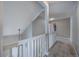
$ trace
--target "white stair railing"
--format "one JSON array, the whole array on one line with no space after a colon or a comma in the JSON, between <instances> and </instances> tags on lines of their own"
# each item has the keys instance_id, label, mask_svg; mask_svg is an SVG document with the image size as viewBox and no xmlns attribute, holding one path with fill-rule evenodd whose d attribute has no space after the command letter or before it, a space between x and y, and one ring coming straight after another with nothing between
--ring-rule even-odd
<instances>
[{"instance_id":1,"label":"white stair railing","mask_svg":"<svg viewBox=\"0 0 79 59\"><path fill-rule=\"evenodd\" d=\"M13 47L13 50L14 50L14 48L15 48L15 50L17 49L17 54L15 54L16 55L16 57L42 57L48 53L47 51L53 45L54 42L53 41L55 38L54 34L50 34L50 38L48 40L49 40L49 44L47 44L47 37L46 37L47 35L46 34L40 35L39 36L33 37L32 38L25 39L18 42L18 47ZM48 47L47 45L49 45L49 48ZM13 56L13 55L11 54ZM12 52L13 52L13 51ZM15 52L15 51L14 51Z\"/></svg>"},{"instance_id":2,"label":"white stair railing","mask_svg":"<svg viewBox=\"0 0 79 59\"><path fill-rule=\"evenodd\" d=\"M18 46L17 51L18 49L17 53L18 53L17 57L43 57L45 55L46 47L47 47L46 44L46 38L45 34L43 35L41 35L31 38L19 41L18 44Z\"/></svg>"}]
</instances>

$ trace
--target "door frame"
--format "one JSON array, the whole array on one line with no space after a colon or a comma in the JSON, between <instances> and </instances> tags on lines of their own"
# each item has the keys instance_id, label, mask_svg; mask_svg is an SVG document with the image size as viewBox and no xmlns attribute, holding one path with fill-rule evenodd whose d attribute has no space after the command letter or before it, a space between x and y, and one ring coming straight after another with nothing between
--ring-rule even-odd
<instances>
[{"instance_id":1,"label":"door frame","mask_svg":"<svg viewBox=\"0 0 79 59\"><path fill-rule=\"evenodd\" d=\"M69 18L70 22L70 32L69 30L70 34L69 32L70 35L69 40L72 44L72 26L73 28L72 23L72 17L68 16L70 17L65 17L54 19L56 20L49 21L49 23L56 21L59 21L64 19Z\"/></svg>"}]
</instances>

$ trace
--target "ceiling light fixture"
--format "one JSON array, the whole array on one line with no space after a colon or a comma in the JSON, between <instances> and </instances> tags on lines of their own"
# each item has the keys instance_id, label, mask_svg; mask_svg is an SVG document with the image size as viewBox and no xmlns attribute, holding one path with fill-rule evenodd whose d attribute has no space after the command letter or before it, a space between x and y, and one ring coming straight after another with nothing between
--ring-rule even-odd
<instances>
[{"instance_id":1,"label":"ceiling light fixture","mask_svg":"<svg viewBox=\"0 0 79 59\"><path fill-rule=\"evenodd\" d=\"M55 18L50 18L50 22L51 21L55 20Z\"/></svg>"}]
</instances>

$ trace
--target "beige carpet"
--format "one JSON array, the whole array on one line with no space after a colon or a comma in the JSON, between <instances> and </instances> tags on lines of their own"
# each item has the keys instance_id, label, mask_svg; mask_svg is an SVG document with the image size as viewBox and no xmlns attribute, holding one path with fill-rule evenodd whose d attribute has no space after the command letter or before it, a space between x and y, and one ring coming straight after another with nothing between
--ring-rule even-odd
<instances>
[{"instance_id":1,"label":"beige carpet","mask_svg":"<svg viewBox=\"0 0 79 59\"><path fill-rule=\"evenodd\" d=\"M48 57L76 57L76 53L73 47L69 44L64 43L59 41L58 41L49 49L49 53Z\"/></svg>"}]
</instances>

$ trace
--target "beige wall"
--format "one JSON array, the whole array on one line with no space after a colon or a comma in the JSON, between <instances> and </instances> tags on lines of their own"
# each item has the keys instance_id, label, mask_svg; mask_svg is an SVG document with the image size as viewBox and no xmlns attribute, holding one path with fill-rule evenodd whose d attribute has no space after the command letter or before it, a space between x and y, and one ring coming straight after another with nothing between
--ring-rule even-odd
<instances>
[{"instance_id":1,"label":"beige wall","mask_svg":"<svg viewBox=\"0 0 79 59\"><path fill-rule=\"evenodd\" d=\"M4 6L4 13L5 11L4 16L4 23L3 27L4 25L3 29L3 33L5 36L8 35L14 35L18 34L18 28L22 29L21 30L21 32L25 31L23 30L27 28L25 27L28 27L29 24L33 21L35 16L37 16L37 15L40 11L41 9L42 11L42 7L35 1L5 1L3 2Z\"/></svg>"},{"instance_id":2,"label":"beige wall","mask_svg":"<svg viewBox=\"0 0 79 59\"><path fill-rule=\"evenodd\" d=\"M52 22L51 24L52 26L55 22L56 24L56 29L57 27L56 32L57 34L55 35L59 36L63 36L69 38L70 36L70 19L68 17L67 19L63 19L57 20Z\"/></svg>"},{"instance_id":3,"label":"beige wall","mask_svg":"<svg viewBox=\"0 0 79 59\"><path fill-rule=\"evenodd\" d=\"M45 25L44 21L45 23L44 19L45 21L44 16L45 13L43 13L45 12L41 13L39 17L38 16L36 20L32 22L32 35L33 37L36 36L40 35L45 33Z\"/></svg>"},{"instance_id":4,"label":"beige wall","mask_svg":"<svg viewBox=\"0 0 79 59\"><path fill-rule=\"evenodd\" d=\"M30 24L24 31L22 34L21 38L22 36L22 40L23 39L31 38L32 36L32 24Z\"/></svg>"},{"instance_id":5,"label":"beige wall","mask_svg":"<svg viewBox=\"0 0 79 59\"><path fill-rule=\"evenodd\" d=\"M77 48L76 46L77 50L79 56L79 3L78 1L77 8L77 33L78 31L77 35L78 39L76 40Z\"/></svg>"},{"instance_id":6,"label":"beige wall","mask_svg":"<svg viewBox=\"0 0 79 59\"><path fill-rule=\"evenodd\" d=\"M4 39L3 42L4 44L2 45L6 46L12 44L17 43L19 39L19 36L17 35L11 35L9 36L4 36L3 39Z\"/></svg>"},{"instance_id":7,"label":"beige wall","mask_svg":"<svg viewBox=\"0 0 79 59\"><path fill-rule=\"evenodd\" d=\"M3 30L3 26L2 28L3 24L3 2L0 1L0 57L3 56L3 36L2 38Z\"/></svg>"}]
</instances>

